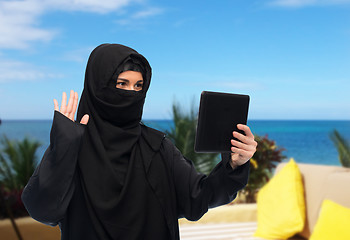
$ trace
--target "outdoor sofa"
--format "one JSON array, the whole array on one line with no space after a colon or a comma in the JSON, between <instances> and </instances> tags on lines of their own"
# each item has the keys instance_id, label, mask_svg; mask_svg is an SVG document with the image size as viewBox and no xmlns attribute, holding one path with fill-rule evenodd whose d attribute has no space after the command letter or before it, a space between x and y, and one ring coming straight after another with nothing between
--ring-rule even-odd
<instances>
[{"instance_id":1,"label":"outdoor sofa","mask_svg":"<svg viewBox=\"0 0 350 240\"><path fill-rule=\"evenodd\" d=\"M329 218L328 221L333 221L335 225L341 225L348 224L348 231L346 236L350 236L350 168L334 166L311 164L297 164L301 173L304 190L305 214L305 223L303 228L295 235L287 239L309 239L314 230L319 218L321 208L325 199L330 200L346 208L348 208L343 211L347 213L345 223L343 218ZM220 239L243 240L268 239L253 236L256 231L258 226L261 222L258 223L258 217L260 208L259 204L233 204L212 209L198 221L194 224L184 219L180 220L180 226L182 239ZM336 234L327 240L350 239ZM287 163L280 163L277 167L276 174L280 172ZM293 213L286 211L281 211L279 215L293 215ZM282 238L271 238L274 239L284 239ZM327 239L324 235L322 239ZM331 228L326 230L332 231Z\"/></svg>"}]
</instances>

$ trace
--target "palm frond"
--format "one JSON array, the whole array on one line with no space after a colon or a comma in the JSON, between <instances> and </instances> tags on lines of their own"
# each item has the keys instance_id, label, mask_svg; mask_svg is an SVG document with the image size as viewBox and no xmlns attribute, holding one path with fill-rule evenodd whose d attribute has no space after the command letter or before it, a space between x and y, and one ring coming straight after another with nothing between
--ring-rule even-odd
<instances>
[{"instance_id":1,"label":"palm frond","mask_svg":"<svg viewBox=\"0 0 350 240\"><path fill-rule=\"evenodd\" d=\"M174 126L169 130L164 130L167 135L173 142L186 158L191 159L195 166L198 171L203 173L208 174L218 162L218 154L210 154L196 153L194 150L195 139L197 122L197 113L196 108L193 101L189 111L185 111L183 107L182 108L178 102L174 102L172 108L172 115Z\"/></svg>"},{"instance_id":2,"label":"palm frond","mask_svg":"<svg viewBox=\"0 0 350 240\"><path fill-rule=\"evenodd\" d=\"M349 142L346 141L337 130L334 130L330 135L330 137L337 149L338 153L339 160L343 167L350 167L350 146Z\"/></svg>"},{"instance_id":3,"label":"palm frond","mask_svg":"<svg viewBox=\"0 0 350 240\"><path fill-rule=\"evenodd\" d=\"M23 188L27 183L29 179L33 173L35 169L36 163L36 151L41 144L37 141L28 139L27 137L20 141L9 140L5 135L1 140L2 148L0 152L0 180L5 188L12 190L19 190Z\"/></svg>"},{"instance_id":4,"label":"palm frond","mask_svg":"<svg viewBox=\"0 0 350 240\"><path fill-rule=\"evenodd\" d=\"M11 168L5 158L1 155L0 156L0 182L7 190L16 188L16 183L14 171Z\"/></svg>"}]
</instances>

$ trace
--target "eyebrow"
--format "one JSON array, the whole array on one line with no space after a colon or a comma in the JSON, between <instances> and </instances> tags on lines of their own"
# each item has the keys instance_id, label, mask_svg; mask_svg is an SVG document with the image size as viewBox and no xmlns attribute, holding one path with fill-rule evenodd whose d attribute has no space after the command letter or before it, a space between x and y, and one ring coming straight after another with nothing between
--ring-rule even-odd
<instances>
[{"instance_id":1,"label":"eyebrow","mask_svg":"<svg viewBox=\"0 0 350 240\"><path fill-rule=\"evenodd\" d=\"M122 80L127 82L131 82L127 79L121 78L117 78L117 80ZM143 80L139 80L136 82L143 82Z\"/></svg>"}]
</instances>

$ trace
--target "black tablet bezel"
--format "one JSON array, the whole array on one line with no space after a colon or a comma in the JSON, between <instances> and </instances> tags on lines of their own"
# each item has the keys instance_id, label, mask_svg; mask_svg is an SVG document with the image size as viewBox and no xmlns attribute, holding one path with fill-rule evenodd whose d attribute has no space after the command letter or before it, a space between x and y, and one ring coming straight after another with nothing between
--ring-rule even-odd
<instances>
[{"instance_id":1,"label":"black tablet bezel","mask_svg":"<svg viewBox=\"0 0 350 240\"><path fill-rule=\"evenodd\" d=\"M207 91L203 91L201 95L196 134L195 144L194 148L195 152L204 153L204 152L211 153L216 152L218 153L231 152L231 145L230 140L233 139L232 132L235 131L243 132L237 129L237 124L247 124L248 115L250 98L249 95Z\"/></svg>"}]
</instances>

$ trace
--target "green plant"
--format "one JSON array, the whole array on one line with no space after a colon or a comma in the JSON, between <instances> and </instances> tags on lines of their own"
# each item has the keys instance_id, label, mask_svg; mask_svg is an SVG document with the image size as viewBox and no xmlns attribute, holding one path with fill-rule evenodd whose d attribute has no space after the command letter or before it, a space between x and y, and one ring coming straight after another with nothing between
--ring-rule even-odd
<instances>
[{"instance_id":1,"label":"green plant","mask_svg":"<svg viewBox=\"0 0 350 240\"><path fill-rule=\"evenodd\" d=\"M10 194L9 194L2 189L4 188L0 188L0 219L1 217L2 216L9 217L11 222L11 224L15 232L18 239L18 240L22 240L23 239L18 227L15 221L14 216L22 216L24 211L22 209L22 214L14 214L12 209L13 207L10 202L14 203L13 202L13 199L10 192ZM19 204L18 203L22 204L22 208L24 208L23 203L19 200L20 201L16 201L15 204ZM20 199L21 193L16 195ZM14 209L19 209L17 208L16 208Z\"/></svg>"},{"instance_id":2,"label":"green plant","mask_svg":"<svg viewBox=\"0 0 350 240\"><path fill-rule=\"evenodd\" d=\"M263 137L255 135L255 139L258 144L257 149L254 155L250 161L251 166L250 169L250 174L247 186L238 194L240 194L239 199L244 202L249 203L256 202L256 195L259 189L267 183L273 175L273 171L276 167L279 162L286 158L282 153L286 149L281 148L276 145L275 141L271 140L266 136Z\"/></svg>"},{"instance_id":3,"label":"green plant","mask_svg":"<svg viewBox=\"0 0 350 240\"><path fill-rule=\"evenodd\" d=\"M182 152L184 156L192 160L197 170L203 173L208 174L218 162L220 159L218 154L203 154L194 152L194 148L197 120L197 113L194 109L193 104L189 111L185 112L178 103L174 102L172 107L172 111L174 126L169 130L165 131L168 136L174 143L178 149ZM255 135L255 139L258 143L257 150L250 162L251 166L250 174L247 186L240 192L240 199L244 199L243 202L254 202L256 201L255 197L257 192L262 186L266 184L271 177L276 166L280 162L287 157L282 155L283 148L278 147L275 142L276 141L269 140L267 136L261 137Z\"/></svg>"},{"instance_id":4,"label":"green plant","mask_svg":"<svg viewBox=\"0 0 350 240\"><path fill-rule=\"evenodd\" d=\"M174 125L170 130L164 130L167 135L173 142L186 158L192 160L197 170L200 172L207 174L215 167L219 160L219 154L213 153L196 153L194 150L195 139L197 122L197 112L193 104L188 112L184 111L182 107L176 102L174 102L172 108L172 114Z\"/></svg>"},{"instance_id":5,"label":"green plant","mask_svg":"<svg viewBox=\"0 0 350 240\"><path fill-rule=\"evenodd\" d=\"M4 186L5 190L20 190L24 188L35 169L37 163L37 159L35 154L37 149L41 145L38 141L29 139L27 137L22 140L23 141L9 140L5 135L1 141L2 147L0 154L0 182Z\"/></svg>"},{"instance_id":6,"label":"green plant","mask_svg":"<svg viewBox=\"0 0 350 240\"><path fill-rule=\"evenodd\" d=\"M5 201L5 205L8 206L15 217L27 215L26 211L21 200L21 194L24 188L35 169L37 163L37 159L35 154L37 149L41 144L37 141L26 138L20 141L16 140L10 140L5 136L1 139L0 162L0 190L1 198ZM0 206L0 217L9 217L9 211L2 206Z\"/></svg>"},{"instance_id":7,"label":"green plant","mask_svg":"<svg viewBox=\"0 0 350 240\"><path fill-rule=\"evenodd\" d=\"M343 138L340 133L336 130L334 130L330 135L330 137L337 149L338 153L339 160L342 166L346 167L350 167L350 143Z\"/></svg>"}]
</instances>

